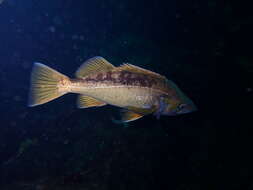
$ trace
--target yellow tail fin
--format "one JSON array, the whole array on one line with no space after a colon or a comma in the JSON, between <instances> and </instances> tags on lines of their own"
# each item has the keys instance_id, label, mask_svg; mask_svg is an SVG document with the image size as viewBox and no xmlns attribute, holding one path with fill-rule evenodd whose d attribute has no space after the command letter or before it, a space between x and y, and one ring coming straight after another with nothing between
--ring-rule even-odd
<instances>
[{"instance_id":1,"label":"yellow tail fin","mask_svg":"<svg viewBox=\"0 0 253 190\"><path fill-rule=\"evenodd\" d=\"M31 82L29 98L28 106L34 106L44 104L65 94L68 92L67 88L70 81L68 77L58 72L43 64L39 63L34 63L34 64L31 76Z\"/></svg>"}]
</instances>

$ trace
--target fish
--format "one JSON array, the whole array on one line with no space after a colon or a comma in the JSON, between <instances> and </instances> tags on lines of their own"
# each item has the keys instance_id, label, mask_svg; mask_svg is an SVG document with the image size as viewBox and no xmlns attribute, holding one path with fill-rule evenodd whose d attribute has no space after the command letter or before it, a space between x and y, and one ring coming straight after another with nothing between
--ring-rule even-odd
<instances>
[{"instance_id":1,"label":"fish","mask_svg":"<svg viewBox=\"0 0 253 190\"><path fill-rule=\"evenodd\" d=\"M152 71L127 63L122 64L117 67L113 65L101 56L97 56L89 59L82 64L77 70L75 74L75 78L71 78L41 63L34 63L31 74L30 87L28 106L32 107L46 103L55 99L68 93L74 93L78 94L77 107L82 108L99 107L107 105L117 106L121 108L121 122L124 123L139 119L146 115L151 114L155 115L158 119L162 115L173 116L192 112L198 110L193 102L193 101L184 94L175 83L168 79L164 76Z\"/></svg>"}]
</instances>

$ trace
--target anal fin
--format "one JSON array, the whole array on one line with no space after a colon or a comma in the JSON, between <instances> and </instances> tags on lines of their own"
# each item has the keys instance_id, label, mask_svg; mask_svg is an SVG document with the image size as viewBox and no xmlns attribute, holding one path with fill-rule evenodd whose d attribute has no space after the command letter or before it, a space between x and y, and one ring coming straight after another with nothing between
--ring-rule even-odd
<instances>
[{"instance_id":1,"label":"anal fin","mask_svg":"<svg viewBox=\"0 0 253 190\"><path fill-rule=\"evenodd\" d=\"M94 107L98 107L106 105L106 103L100 101L94 98L87 96L83 95L79 95L77 103L78 108L85 108Z\"/></svg>"},{"instance_id":2,"label":"anal fin","mask_svg":"<svg viewBox=\"0 0 253 190\"><path fill-rule=\"evenodd\" d=\"M122 112L121 121L124 122L130 122L138 119L144 116L144 115L137 113L127 110L123 110Z\"/></svg>"}]
</instances>

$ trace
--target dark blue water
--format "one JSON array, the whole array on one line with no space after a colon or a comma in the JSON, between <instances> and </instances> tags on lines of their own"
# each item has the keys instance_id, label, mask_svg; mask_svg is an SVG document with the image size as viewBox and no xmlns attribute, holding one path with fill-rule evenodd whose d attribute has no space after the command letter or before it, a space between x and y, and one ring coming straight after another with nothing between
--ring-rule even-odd
<instances>
[{"instance_id":1,"label":"dark blue water","mask_svg":"<svg viewBox=\"0 0 253 190\"><path fill-rule=\"evenodd\" d=\"M1 120L0 131L0 189L42 190L71 189L119 189L123 190L146 189L252 189L253 160L252 153L252 94L253 84L252 29L253 20L250 6L238 2L223 3L217 0L201 1L145 1L109 0L105 1L93 0L89 1L51 0L5 0L0 6L0 116ZM162 74L176 83L195 103L199 108L198 112L175 117L161 117L159 121L151 115L130 123L128 127L113 122L113 118L117 117L119 109L109 106L81 110L76 108L76 95L69 94L51 102L34 108L27 107L30 76L31 69L34 62L41 62L69 76L73 76L77 68L87 59L97 55L102 56L116 66L124 62L128 62Z\"/></svg>"}]
</instances>

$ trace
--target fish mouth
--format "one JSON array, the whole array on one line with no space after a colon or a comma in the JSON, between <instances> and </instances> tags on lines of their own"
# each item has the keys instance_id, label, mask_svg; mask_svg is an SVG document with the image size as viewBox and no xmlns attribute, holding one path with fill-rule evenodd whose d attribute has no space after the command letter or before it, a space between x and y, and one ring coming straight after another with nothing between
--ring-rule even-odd
<instances>
[{"instance_id":1,"label":"fish mouth","mask_svg":"<svg viewBox=\"0 0 253 190\"><path fill-rule=\"evenodd\" d=\"M198 110L195 104L193 103L189 103L191 104L186 104L185 107L177 112L179 114L185 114L197 111Z\"/></svg>"}]
</instances>

